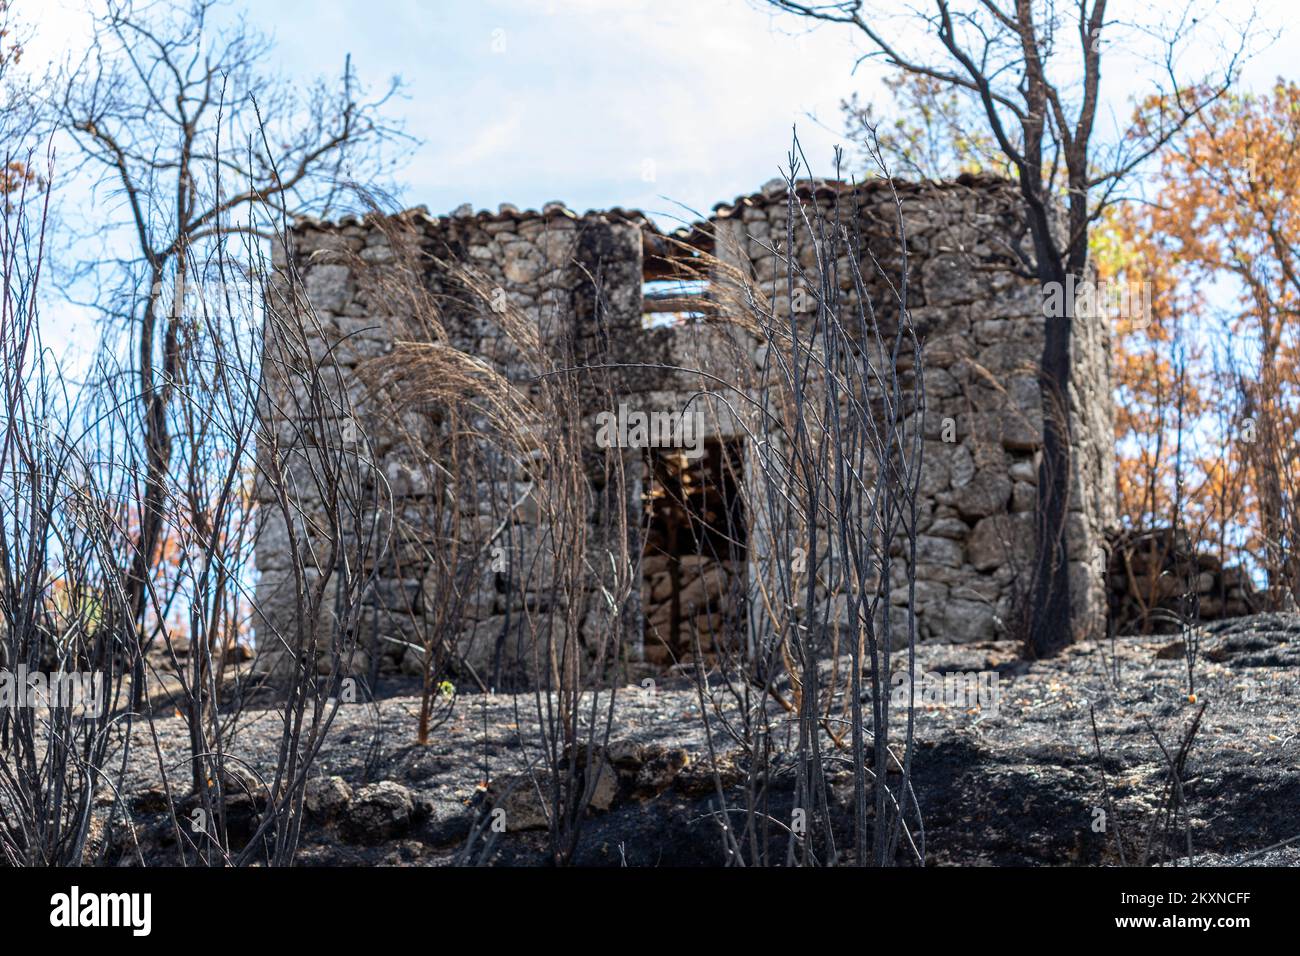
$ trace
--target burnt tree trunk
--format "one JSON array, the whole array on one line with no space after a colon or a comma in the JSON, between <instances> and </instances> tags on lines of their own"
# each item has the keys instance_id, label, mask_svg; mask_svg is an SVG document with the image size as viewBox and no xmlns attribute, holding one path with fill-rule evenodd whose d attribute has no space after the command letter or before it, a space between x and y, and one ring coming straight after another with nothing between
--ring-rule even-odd
<instances>
[{"instance_id":1,"label":"burnt tree trunk","mask_svg":"<svg viewBox=\"0 0 1300 956\"><path fill-rule=\"evenodd\" d=\"M1071 455L1070 392L1072 363L1071 344L1075 307L1071 276L1079 278L1086 267L1086 246L1079 251L1077 241L1063 257L1053 241L1051 215L1038 182L1032 176L1022 180L1039 279L1044 290L1044 344L1037 375L1043 414L1043 441L1035 516L1035 554L1029 594L1028 650L1036 657L1049 656L1073 640L1072 605L1066 542L1066 527L1072 466ZM1046 295L1050 289L1060 290L1063 307L1056 314L1046 307ZM1071 208L1071 220L1079 212Z\"/></svg>"},{"instance_id":2,"label":"burnt tree trunk","mask_svg":"<svg viewBox=\"0 0 1300 956\"><path fill-rule=\"evenodd\" d=\"M1035 515L1035 551L1028 640L1030 649L1037 657L1050 655L1072 640L1071 598L1065 534L1072 463L1069 406L1073 304L1068 298L1063 316L1046 316L1044 342L1038 377L1043 414L1043 453L1039 468L1037 505ZM1056 273L1049 281L1065 283L1065 275L1058 263L1048 260L1048 269L1039 271Z\"/></svg>"}]
</instances>

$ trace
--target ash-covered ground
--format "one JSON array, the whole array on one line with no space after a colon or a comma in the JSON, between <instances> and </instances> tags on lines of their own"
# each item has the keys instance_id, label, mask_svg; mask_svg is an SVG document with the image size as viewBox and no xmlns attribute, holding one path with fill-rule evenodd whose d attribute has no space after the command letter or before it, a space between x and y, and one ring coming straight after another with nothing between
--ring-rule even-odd
<instances>
[{"instance_id":1,"label":"ash-covered ground","mask_svg":"<svg viewBox=\"0 0 1300 956\"><path fill-rule=\"evenodd\" d=\"M1026 663L1012 643L919 647L918 673L997 672L997 707L921 701L916 711L913 777L927 865L1064 866L1165 863L1194 864L1300 865L1300 841L1272 849L1300 832L1300 615L1273 614L1221 622L1203 628L1192 695L1182 642L1168 637L1079 644L1048 660ZM544 806L535 784L542 760L536 695L462 695L427 747L414 744L419 697L398 696L341 707L312 777L300 864L539 865L551 861ZM573 862L582 865L725 865L728 861L719 823L743 808L748 761L725 731L711 707L712 748L706 736L699 691L682 677L616 690L608 747L601 749L591 808L582 821ZM132 829L119 829L107 858L122 865L176 861L175 828L162 796L155 743L140 725L123 810L129 811ZM766 812L779 821L792 812L795 765L786 748L794 726L773 701L774 752L765 772ZM233 750L257 772L270 773L278 743L279 714L273 708L245 713ZM185 792L188 738L181 718L156 719L157 745L173 786ZM849 833L853 790L847 753L826 745L831 814ZM484 852L490 827L471 838L471 829L495 807L503 807L505 828ZM1199 725L1182 761L1179 753L1199 712ZM889 736L900 753L904 727L899 723ZM259 801L250 774L250 814ZM851 847L842 847L836 859L851 863ZM719 784L730 809L719 814ZM1176 783L1169 766L1182 763Z\"/></svg>"}]
</instances>

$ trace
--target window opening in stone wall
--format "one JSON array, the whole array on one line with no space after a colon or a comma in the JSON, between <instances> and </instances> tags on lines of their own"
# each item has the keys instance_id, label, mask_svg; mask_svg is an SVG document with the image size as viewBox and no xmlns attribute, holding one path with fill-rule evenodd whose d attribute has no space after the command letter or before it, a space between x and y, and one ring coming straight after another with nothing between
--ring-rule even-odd
<instances>
[{"instance_id":1,"label":"window opening in stone wall","mask_svg":"<svg viewBox=\"0 0 1300 956\"><path fill-rule=\"evenodd\" d=\"M648 328L681 325L704 318L703 298L708 284L702 280L670 279L644 281L642 288L642 325Z\"/></svg>"},{"instance_id":2,"label":"window opening in stone wall","mask_svg":"<svg viewBox=\"0 0 1300 956\"><path fill-rule=\"evenodd\" d=\"M708 300L708 263L695 246L678 237L669 237L648 230L643 235L642 286L642 325L646 328L679 326L704 318L710 311Z\"/></svg>"}]
</instances>

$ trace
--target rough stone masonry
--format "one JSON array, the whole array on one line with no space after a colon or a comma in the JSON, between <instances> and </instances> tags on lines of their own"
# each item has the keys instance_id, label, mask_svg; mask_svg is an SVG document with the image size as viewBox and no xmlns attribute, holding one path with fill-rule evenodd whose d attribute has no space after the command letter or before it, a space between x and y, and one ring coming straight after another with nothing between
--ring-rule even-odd
<instances>
[{"instance_id":1,"label":"rough stone masonry","mask_svg":"<svg viewBox=\"0 0 1300 956\"><path fill-rule=\"evenodd\" d=\"M910 314L925 347L927 408L918 412L925 437L916 558L918 637L925 642L969 642L1007 636L1031 562L1042 415L1036 372L1044 332L1043 291L1019 272L1012 248L1023 230L1013 186L996 178L964 176L952 182L895 185L901 195L911 269ZM482 311L457 294L450 263L536 321L583 321L592 314L592 267L599 260L606 358L636 366L620 378L618 399L633 408L680 409L701 386L699 375L661 367L695 368L717 355L716 375L729 373L721 351L700 347L701 336L716 335L690 319L657 323L656 265L692 246L738 268L760 285L779 288L785 271L780 250L787 234L787 184L776 181L761 191L718 206L708 221L666 236L642 213L617 209L577 214L555 202L538 211L459 209L446 217L415 210L393 217L431 256L423 282L444 301L442 319L455 346L484 356L509 378L520 372L492 349ZM391 231L369 216L332 222L300 219L276 264L297 270L320 324L311 351L327 355L346 379L379 360L412 333L399 303L376 293L376 279L392 264ZM1073 448L1067 548L1079 638L1105 632L1107 537L1116 522L1109 332L1104 321L1075 320L1070 418ZM682 629L705 633L737 609L719 594L746 594L744 559L710 561L647 547L633 657L660 667L690 657ZM376 674L396 668L419 671L419 657L401 637L431 606L426 565L410 560L393 564L367 598L374 606L362 667ZM506 612L530 596L498 593L489 579L464 607L457 669L484 671L498 658ZM294 614L285 531L272 509L264 509L258 547L258 605L265 627ZM820 183L799 185L801 201L831 202L850 194L867 246L895 246L893 197L879 184ZM393 422L378 414L360 424L392 492L397 516L429 492L404 461L403 434L421 422ZM528 476L466 494L465 512L485 520L503 500L521 523L539 520L527 509ZM713 456L746 456L746 434L723 416L711 415L704 429ZM631 490L646 494L662 461L649 456ZM743 351L761 365L763 344L754 342ZM595 610L582 628L603 626ZM793 256L808 259L797 240Z\"/></svg>"}]
</instances>

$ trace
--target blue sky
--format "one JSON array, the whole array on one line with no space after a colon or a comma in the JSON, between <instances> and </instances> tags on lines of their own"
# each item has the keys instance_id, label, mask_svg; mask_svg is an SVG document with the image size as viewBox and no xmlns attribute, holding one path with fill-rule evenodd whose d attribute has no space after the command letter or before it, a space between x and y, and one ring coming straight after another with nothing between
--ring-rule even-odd
<instances>
[{"instance_id":1,"label":"blue sky","mask_svg":"<svg viewBox=\"0 0 1300 956\"><path fill-rule=\"evenodd\" d=\"M250 11L252 24L274 36L279 68L286 76L304 78L338 70L349 52L364 81L379 89L396 73L406 82L405 98L392 107L421 142L401 172L402 202L445 213L464 202L493 209L500 201L533 208L555 199L580 209L624 205L678 216L678 202L705 211L716 202L759 188L784 162L795 122L811 156L828 157L842 127L839 100L865 81L850 77L858 53L846 33L828 30L809 35L795 21L774 18L750 0L268 0L256 4L234 1ZM85 0L43 0L36 39L29 47L29 63L75 48L85 29Z\"/></svg>"},{"instance_id":2,"label":"blue sky","mask_svg":"<svg viewBox=\"0 0 1300 956\"><path fill-rule=\"evenodd\" d=\"M852 30L773 15L760 0L259 0L231 0L230 10L249 10L251 22L276 40L274 69L301 80L338 71L349 52L363 80L377 89L399 73L407 88L392 110L419 141L399 171L398 204L448 212L464 202L492 210L502 201L527 209L556 199L578 208L639 207L667 224L760 187L784 166L794 125L818 174L830 173L833 146L842 141L841 101L852 92L887 105L880 65L858 62L864 49ZM28 0L16 6L36 23L24 63L31 69L75 55L84 45L94 0ZM1149 91L1152 67L1114 49L1106 59L1103 94L1112 116L1126 119L1131 98ZM1251 61L1245 85L1258 88L1291 71L1292 37L1285 35ZM77 332L93 323L93 315L64 301L46 307L46 317L69 343L94 340ZM1192 46L1180 66L1187 76L1213 69L1221 53L1211 43ZM1271 30L1284 28L1294 0L1266 0L1258 5L1259 22ZM1158 0L1140 7L1144 17L1182 9L1184 0Z\"/></svg>"},{"instance_id":3,"label":"blue sky","mask_svg":"<svg viewBox=\"0 0 1300 956\"><path fill-rule=\"evenodd\" d=\"M253 23L276 38L280 70L288 77L308 77L337 70L349 52L364 79L378 87L396 73L407 83L406 98L393 107L421 143L401 172L401 202L445 213L465 201L483 209L504 201L531 208L557 198L578 209L620 205L673 216L684 206L700 210L762 186L783 165L796 122L809 157L826 172L843 127L838 103L851 92L880 99L882 70L872 62L853 69L863 49L850 29L825 26L810 30L798 20L772 15L759 0L265 0L232 4L250 10ZM84 37L86 0L43 0L28 62L61 57ZM1142 67L1115 61L1106 76L1111 99L1120 106L1144 89L1135 82ZM1286 37L1254 61L1246 78L1253 86L1289 70ZM1259 5L1261 22L1281 26L1291 0L1269 0ZM1198 48L1184 65L1193 71L1214 66L1215 50ZM1183 0L1162 0L1173 11Z\"/></svg>"},{"instance_id":4,"label":"blue sky","mask_svg":"<svg viewBox=\"0 0 1300 956\"><path fill-rule=\"evenodd\" d=\"M849 75L857 55L849 36L828 31L800 38L778 28L771 16L747 0L499 0L468 3L386 0L369 4L288 0L269 21L291 73L339 62L349 49L360 69L378 80L398 70L410 84L404 109L410 131L425 141L406 170L407 199L443 212L466 201L483 208L505 201L532 208L556 198L580 209L619 205L674 214L679 203L699 209L752 190L776 174L789 146L791 126L797 122L811 153L827 155L842 125L837 104L854 83ZM300 17L314 21L310 32L294 27Z\"/></svg>"}]
</instances>

